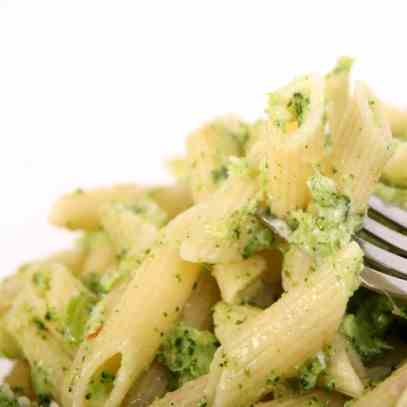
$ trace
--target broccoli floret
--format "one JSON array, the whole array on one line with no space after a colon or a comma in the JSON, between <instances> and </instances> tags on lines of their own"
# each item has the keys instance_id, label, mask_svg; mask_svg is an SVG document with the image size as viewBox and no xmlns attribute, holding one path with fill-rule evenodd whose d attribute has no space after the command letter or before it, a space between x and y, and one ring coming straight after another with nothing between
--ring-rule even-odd
<instances>
[{"instance_id":1,"label":"broccoli floret","mask_svg":"<svg viewBox=\"0 0 407 407\"><path fill-rule=\"evenodd\" d=\"M299 372L298 378L298 382L301 388L305 390L309 390L315 388L317 384L319 378L326 372L327 366L327 358L324 352L319 352L316 356L302 366Z\"/></svg>"},{"instance_id":2,"label":"broccoli floret","mask_svg":"<svg viewBox=\"0 0 407 407\"><path fill-rule=\"evenodd\" d=\"M159 361L168 367L172 373L174 380L170 387L177 388L189 381L208 373L210 364L213 358L218 345L216 338L213 334L207 331L202 331L189 327L181 322L173 330L165 339L161 347L158 357Z\"/></svg>"},{"instance_id":3,"label":"broccoli floret","mask_svg":"<svg viewBox=\"0 0 407 407\"><path fill-rule=\"evenodd\" d=\"M382 355L391 348L386 339L391 329L396 323L400 321L395 312L394 304L385 296L369 292L361 288L352 299L349 308L349 313L345 318L342 325L342 329L346 337L351 341L362 358L366 362Z\"/></svg>"},{"instance_id":4,"label":"broccoli floret","mask_svg":"<svg viewBox=\"0 0 407 407\"><path fill-rule=\"evenodd\" d=\"M309 109L310 101L309 97L305 96L300 92L295 92L287 104L287 108L300 126L304 120L304 116Z\"/></svg>"},{"instance_id":5,"label":"broccoli floret","mask_svg":"<svg viewBox=\"0 0 407 407\"><path fill-rule=\"evenodd\" d=\"M67 306L66 313L64 334L65 338L68 342L76 345L80 343L83 339L87 322L92 310L95 305L95 299L87 293L81 293L70 300Z\"/></svg>"},{"instance_id":6,"label":"broccoli floret","mask_svg":"<svg viewBox=\"0 0 407 407\"><path fill-rule=\"evenodd\" d=\"M312 198L312 203L308 211L299 210L295 211L290 214L289 223L294 230L289 238L289 242L300 247L311 255L328 256L333 254L350 242L352 235L361 222L361 217L350 214L350 200L345 196L337 193L335 184L332 180L318 173L311 177L308 183Z\"/></svg>"},{"instance_id":7,"label":"broccoli floret","mask_svg":"<svg viewBox=\"0 0 407 407\"><path fill-rule=\"evenodd\" d=\"M228 169L226 165L221 165L221 166L211 171L212 179L214 184L219 184L229 177L229 173Z\"/></svg>"}]
</instances>

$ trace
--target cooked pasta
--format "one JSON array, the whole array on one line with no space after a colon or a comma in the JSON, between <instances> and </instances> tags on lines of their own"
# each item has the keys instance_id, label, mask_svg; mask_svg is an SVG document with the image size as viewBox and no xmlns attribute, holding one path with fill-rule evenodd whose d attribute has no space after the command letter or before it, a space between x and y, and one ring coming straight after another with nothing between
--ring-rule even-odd
<instances>
[{"instance_id":1,"label":"cooked pasta","mask_svg":"<svg viewBox=\"0 0 407 407\"><path fill-rule=\"evenodd\" d=\"M28 262L0 283L0 353L14 362L13 368L0 387L0 406L11 407L295 407L404 407L407 402L407 377L404 356L405 342L403 319L407 313L407 307L359 287L364 255L353 236L367 208L368 198L373 191L394 204L407 207L406 113L382 102L360 81L353 88L350 75L353 60L344 56L327 75L307 74L270 93L265 115L250 123L233 116L221 116L201 126L187 137L186 154L171 163L177 181L171 186L141 186L125 184L86 190L79 189L61 198L51 210L50 221L55 226L75 231L80 236L71 248ZM272 233L260 215L279 217L288 223L285 239Z\"/></svg>"}]
</instances>

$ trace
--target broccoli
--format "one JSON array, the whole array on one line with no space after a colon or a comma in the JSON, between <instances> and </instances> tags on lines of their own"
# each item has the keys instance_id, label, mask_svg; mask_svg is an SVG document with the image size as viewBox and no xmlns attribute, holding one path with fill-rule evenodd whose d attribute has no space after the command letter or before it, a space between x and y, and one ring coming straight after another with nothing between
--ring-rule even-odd
<instances>
[{"instance_id":1,"label":"broccoli","mask_svg":"<svg viewBox=\"0 0 407 407\"><path fill-rule=\"evenodd\" d=\"M212 179L214 184L219 184L229 177L229 172L227 166L223 165L221 165L221 166L211 171Z\"/></svg>"},{"instance_id":2,"label":"broccoli","mask_svg":"<svg viewBox=\"0 0 407 407\"><path fill-rule=\"evenodd\" d=\"M93 297L86 293L82 293L70 299L67 307L65 321L64 338L70 343L77 345L82 341L85 331L86 325L92 310L95 305L95 301Z\"/></svg>"},{"instance_id":3,"label":"broccoli","mask_svg":"<svg viewBox=\"0 0 407 407\"><path fill-rule=\"evenodd\" d=\"M325 352L319 352L316 356L307 362L300 368L298 378L298 383L301 388L305 390L310 390L316 387L319 378L326 372L327 366L327 358Z\"/></svg>"},{"instance_id":4,"label":"broccoli","mask_svg":"<svg viewBox=\"0 0 407 407\"><path fill-rule=\"evenodd\" d=\"M309 109L310 101L309 97L305 96L300 92L295 92L287 104L287 108L292 115L300 126L304 120L304 116Z\"/></svg>"},{"instance_id":5,"label":"broccoli","mask_svg":"<svg viewBox=\"0 0 407 407\"><path fill-rule=\"evenodd\" d=\"M88 386L88 390L85 396L86 400L105 400L113 388L115 378L115 374L104 369L101 373L92 378Z\"/></svg>"},{"instance_id":6,"label":"broccoli","mask_svg":"<svg viewBox=\"0 0 407 407\"><path fill-rule=\"evenodd\" d=\"M171 385L173 389L177 388L189 381L208 373L210 364L213 358L218 345L216 337L211 333L207 331L200 331L190 327L181 322L177 324L173 331L169 333L165 339L160 349L158 356L158 360L165 365L172 372L173 378Z\"/></svg>"},{"instance_id":7,"label":"broccoli","mask_svg":"<svg viewBox=\"0 0 407 407\"><path fill-rule=\"evenodd\" d=\"M38 407L37 403L31 402L28 398L23 396L19 396L11 389L9 385L5 384L0 384L0 407Z\"/></svg>"},{"instance_id":8,"label":"broccoli","mask_svg":"<svg viewBox=\"0 0 407 407\"><path fill-rule=\"evenodd\" d=\"M300 210L294 211L290 214L289 223L293 230L293 232L289 238L289 242L300 247L311 255L324 256L328 256L333 254L345 246L349 242L354 231L359 225L362 219L359 216L350 214L350 200L345 196L338 193L334 181L318 173L311 177L308 183L312 198L312 203L309 211Z\"/></svg>"},{"instance_id":9,"label":"broccoli","mask_svg":"<svg viewBox=\"0 0 407 407\"><path fill-rule=\"evenodd\" d=\"M351 300L349 307L349 311L344 320L342 326L343 333L352 343L365 362L368 362L382 355L388 350L392 348L386 340L391 330L397 326L401 321L399 317L404 315L403 311L400 309L397 316L395 305L386 297L382 295L373 293L362 288L358 290Z\"/></svg>"}]
</instances>

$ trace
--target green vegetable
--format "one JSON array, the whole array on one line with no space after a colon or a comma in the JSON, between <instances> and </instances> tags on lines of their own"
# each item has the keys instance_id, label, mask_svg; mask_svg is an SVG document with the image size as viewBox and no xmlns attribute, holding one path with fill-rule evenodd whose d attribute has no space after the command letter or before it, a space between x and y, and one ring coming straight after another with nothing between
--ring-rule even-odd
<instances>
[{"instance_id":1,"label":"green vegetable","mask_svg":"<svg viewBox=\"0 0 407 407\"><path fill-rule=\"evenodd\" d=\"M295 92L287 104L287 108L299 125L303 123L304 119L304 115L308 112L310 103L309 97L304 96L301 92Z\"/></svg>"},{"instance_id":2,"label":"green vegetable","mask_svg":"<svg viewBox=\"0 0 407 407\"><path fill-rule=\"evenodd\" d=\"M206 331L202 331L189 327L180 322L165 339L158 354L158 358L160 362L167 366L173 375L173 382L171 387L177 388L189 381L208 373L210 364L218 346L218 342L213 334Z\"/></svg>"},{"instance_id":3,"label":"green vegetable","mask_svg":"<svg viewBox=\"0 0 407 407\"><path fill-rule=\"evenodd\" d=\"M316 356L302 366L299 372L298 378L298 382L301 388L305 390L310 390L316 387L319 378L326 372L327 366L327 358L324 352L319 352Z\"/></svg>"},{"instance_id":4,"label":"green vegetable","mask_svg":"<svg viewBox=\"0 0 407 407\"><path fill-rule=\"evenodd\" d=\"M308 211L298 210L291 213L289 219L289 224L294 230L289 238L289 242L298 246L311 255L316 256L328 256L335 253L349 243L352 235L361 222L361 217L350 214L350 200L345 196L337 193L334 181L318 173L311 177L308 183L312 198L312 203Z\"/></svg>"},{"instance_id":5,"label":"green vegetable","mask_svg":"<svg viewBox=\"0 0 407 407\"><path fill-rule=\"evenodd\" d=\"M66 313L64 328L65 326L64 333L65 338L69 343L78 344L82 341L85 332L86 324L88 320L92 310L95 304L94 298L89 295L85 293L81 293L70 300L67 306Z\"/></svg>"},{"instance_id":6,"label":"green vegetable","mask_svg":"<svg viewBox=\"0 0 407 407\"><path fill-rule=\"evenodd\" d=\"M33 282L36 287L43 293L49 291L50 287L51 277L49 272L47 271L39 271L35 273L34 272L32 279Z\"/></svg>"},{"instance_id":7,"label":"green vegetable","mask_svg":"<svg viewBox=\"0 0 407 407\"><path fill-rule=\"evenodd\" d=\"M212 179L214 184L218 184L228 178L229 174L227 166L223 165L219 166L221 167L215 169L211 171Z\"/></svg>"},{"instance_id":8,"label":"green vegetable","mask_svg":"<svg viewBox=\"0 0 407 407\"><path fill-rule=\"evenodd\" d=\"M395 325L401 322L396 312L395 306L387 297L378 294L372 293L364 289L359 289L351 300L349 307L349 313L345 318L342 325L342 329L345 335L353 344L364 361L369 361L384 354L391 347L387 341L388 334ZM397 308L398 314L402 315L402 311Z\"/></svg>"},{"instance_id":9,"label":"green vegetable","mask_svg":"<svg viewBox=\"0 0 407 407\"><path fill-rule=\"evenodd\" d=\"M43 366L42 362L36 362L32 365L31 372L31 376L33 388L38 400L39 406L49 406L52 400L53 386L51 382L51 373Z\"/></svg>"},{"instance_id":10,"label":"green vegetable","mask_svg":"<svg viewBox=\"0 0 407 407\"><path fill-rule=\"evenodd\" d=\"M274 235L269 229L262 227L258 225L254 225L254 227L250 236L242 250L242 258L246 259L252 256L258 252L267 249L271 247L274 240Z\"/></svg>"},{"instance_id":11,"label":"green vegetable","mask_svg":"<svg viewBox=\"0 0 407 407\"><path fill-rule=\"evenodd\" d=\"M106 399L111 392L113 388L115 378L115 374L104 369L100 374L96 375L96 377L92 378L88 386L88 390L85 396L86 400L102 400Z\"/></svg>"}]
</instances>

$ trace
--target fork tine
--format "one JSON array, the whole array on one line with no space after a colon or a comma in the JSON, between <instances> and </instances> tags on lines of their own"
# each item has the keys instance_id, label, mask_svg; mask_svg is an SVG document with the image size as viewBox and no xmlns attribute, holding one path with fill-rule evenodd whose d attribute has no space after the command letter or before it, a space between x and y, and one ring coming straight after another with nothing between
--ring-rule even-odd
<instances>
[{"instance_id":1,"label":"fork tine","mask_svg":"<svg viewBox=\"0 0 407 407\"><path fill-rule=\"evenodd\" d=\"M407 228L407 211L393 205L385 203L385 202L376 196L371 196L369 199L369 207L394 223L406 228Z\"/></svg>"},{"instance_id":2,"label":"fork tine","mask_svg":"<svg viewBox=\"0 0 407 407\"><path fill-rule=\"evenodd\" d=\"M407 236L402 235L402 234L391 229L378 222L367 216L366 215L363 225L363 229L372 235L386 243L390 244L395 248L402 252L402 255L407 255Z\"/></svg>"},{"instance_id":3,"label":"fork tine","mask_svg":"<svg viewBox=\"0 0 407 407\"><path fill-rule=\"evenodd\" d=\"M361 276L363 286L371 290L378 292L382 294L384 293L392 296L407 299L407 281L378 271L366 266L365 267Z\"/></svg>"},{"instance_id":4,"label":"fork tine","mask_svg":"<svg viewBox=\"0 0 407 407\"><path fill-rule=\"evenodd\" d=\"M359 244L364 252L366 258L376 264L387 269L397 272L403 275L407 278L407 258L402 257L387 250L381 248L371 243L360 237L356 236L355 235L355 239Z\"/></svg>"}]
</instances>

